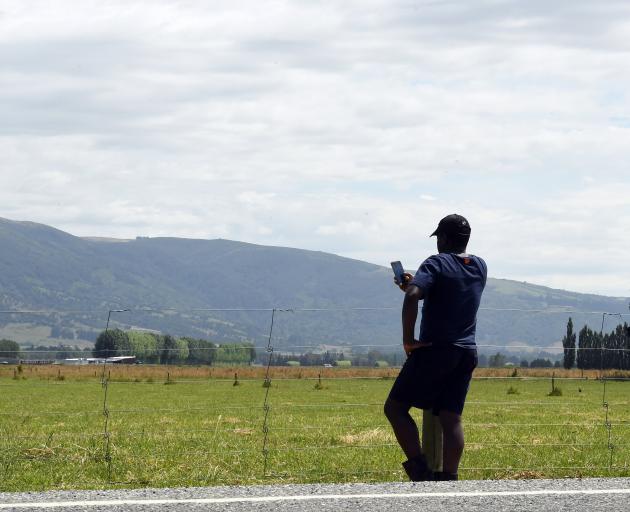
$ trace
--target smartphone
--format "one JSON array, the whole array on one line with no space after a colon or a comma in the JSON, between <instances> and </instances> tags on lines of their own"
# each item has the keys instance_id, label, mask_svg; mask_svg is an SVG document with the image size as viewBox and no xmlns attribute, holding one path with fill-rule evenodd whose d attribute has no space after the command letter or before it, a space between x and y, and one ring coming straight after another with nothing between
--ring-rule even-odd
<instances>
[{"instance_id":1,"label":"smartphone","mask_svg":"<svg viewBox=\"0 0 630 512\"><path fill-rule=\"evenodd\" d=\"M390 263L395 276L399 283L403 284L404 282L403 273L404 275L404 269L400 261L395 261Z\"/></svg>"}]
</instances>

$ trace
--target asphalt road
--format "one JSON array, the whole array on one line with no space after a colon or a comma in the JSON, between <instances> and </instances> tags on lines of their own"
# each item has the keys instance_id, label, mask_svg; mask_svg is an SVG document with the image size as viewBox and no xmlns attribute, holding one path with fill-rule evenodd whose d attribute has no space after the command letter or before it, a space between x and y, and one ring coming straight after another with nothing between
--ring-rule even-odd
<instances>
[{"instance_id":1,"label":"asphalt road","mask_svg":"<svg viewBox=\"0 0 630 512\"><path fill-rule=\"evenodd\" d=\"M568 511L573 512L630 511L630 477L617 479L481 481L371 484L309 485L124 490L110 491L70 491L35 493L0 493L0 511L38 511L42 510L63 511L113 512L128 511L196 511L247 512L251 511L298 512L358 511L363 512L414 511L433 512L454 511L513 512Z\"/></svg>"}]
</instances>

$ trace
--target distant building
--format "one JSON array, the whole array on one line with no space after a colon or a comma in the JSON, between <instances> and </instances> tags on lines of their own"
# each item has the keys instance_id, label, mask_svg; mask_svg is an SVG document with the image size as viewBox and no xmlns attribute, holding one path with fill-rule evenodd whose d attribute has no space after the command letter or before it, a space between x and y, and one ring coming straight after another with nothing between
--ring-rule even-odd
<instances>
[{"instance_id":1,"label":"distant building","mask_svg":"<svg viewBox=\"0 0 630 512\"><path fill-rule=\"evenodd\" d=\"M88 358L69 358L62 360L58 361L58 364L67 365L77 365L75 366L83 365L87 365L88 363Z\"/></svg>"},{"instance_id":2,"label":"distant building","mask_svg":"<svg viewBox=\"0 0 630 512\"><path fill-rule=\"evenodd\" d=\"M136 364L136 356L114 356L116 357L102 358L86 358L87 364Z\"/></svg>"}]
</instances>

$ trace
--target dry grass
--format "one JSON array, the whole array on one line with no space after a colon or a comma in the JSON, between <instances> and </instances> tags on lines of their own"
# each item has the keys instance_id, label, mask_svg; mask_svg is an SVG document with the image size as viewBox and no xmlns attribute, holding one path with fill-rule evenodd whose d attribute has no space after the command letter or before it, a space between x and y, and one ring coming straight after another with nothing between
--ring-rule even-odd
<instances>
[{"instance_id":1,"label":"dry grass","mask_svg":"<svg viewBox=\"0 0 630 512\"><path fill-rule=\"evenodd\" d=\"M379 428L371 429L343 435L338 438L341 443L349 445L364 445L372 443L387 443L396 441L391 431L387 431L383 428Z\"/></svg>"},{"instance_id":2,"label":"dry grass","mask_svg":"<svg viewBox=\"0 0 630 512\"><path fill-rule=\"evenodd\" d=\"M186 380L223 379L234 380L236 373L239 381L250 379L265 379L267 368L258 366L222 367L193 366L130 365L107 365L105 371L110 380L123 382L170 381ZM270 370L272 379L316 379L320 376L324 379L347 378L371 378L394 379L398 373L399 368L368 368L364 367L338 368L308 367L281 367L273 366ZM67 379L76 381L101 379L103 372L103 366L64 366L58 365L24 366L22 374L17 374L15 366L7 365L0 368L0 377L12 377L15 373L18 378L50 380L60 380ZM526 378L549 378L553 375L558 378L580 378L595 379L600 377L601 372L597 370L568 370L556 368L517 368L517 377ZM478 368L473 375L477 378L508 378L513 376L514 368ZM630 371L609 370L604 372L605 377L630 378Z\"/></svg>"},{"instance_id":3,"label":"dry grass","mask_svg":"<svg viewBox=\"0 0 630 512\"><path fill-rule=\"evenodd\" d=\"M516 368L516 377L533 378L549 378L553 375L558 378L583 378L594 379L599 378L602 372L599 370L583 370L575 369L567 370L563 368ZM512 368L478 368L475 370L474 377L481 378L486 378L490 377L499 378L505 378L512 377L515 370L513 366ZM603 372L605 376L612 377L630 377L630 371L607 370Z\"/></svg>"}]
</instances>

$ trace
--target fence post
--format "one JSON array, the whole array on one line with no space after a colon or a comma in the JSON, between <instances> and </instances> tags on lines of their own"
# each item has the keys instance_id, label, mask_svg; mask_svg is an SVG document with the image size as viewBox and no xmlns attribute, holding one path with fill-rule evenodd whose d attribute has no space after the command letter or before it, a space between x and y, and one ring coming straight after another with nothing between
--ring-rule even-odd
<instances>
[{"instance_id":1,"label":"fence post","mask_svg":"<svg viewBox=\"0 0 630 512\"><path fill-rule=\"evenodd\" d=\"M434 471L443 471L443 435L441 425L438 416L433 415L432 410L428 409L423 409L422 434L422 450L426 457L430 469Z\"/></svg>"},{"instance_id":2,"label":"fence post","mask_svg":"<svg viewBox=\"0 0 630 512\"><path fill-rule=\"evenodd\" d=\"M262 449L263 459L263 477L266 477L267 473L268 457L268 434L269 430L268 423L268 418L270 410L269 397L269 393L271 385L270 371L273 355L273 347L272 343L274 322L276 309L274 308L272 311L267 349L268 357L265 379L263 385L265 388L265 394L263 406L263 412L264 416L262 429L263 435L263 445Z\"/></svg>"},{"instance_id":3,"label":"fence post","mask_svg":"<svg viewBox=\"0 0 630 512\"><path fill-rule=\"evenodd\" d=\"M111 373L109 370L106 375L108 351L103 354L103 366L101 380L101 385L104 390L103 405L103 414L104 418L103 435L105 445L104 448L104 458L107 468L107 483L111 483L112 466L111 449L111 435L109 430L110 414L108 406L108 399L109 381L111 378ZM105 330L107 334L112 313L115 313L129 311L128 309L120 310L113 310L109 309Z\"/></svg>"},{"instance_id":4,"label":"fence post","mask_svg":"<svg viewBox=\"0 0 630 512\"><path fill-rule=\"evenodd\" d=\"M111 456L111 436L109 430L109 419L108 398L109 379L110 375L105 376L106 361L103 364L103 373L101 383L104 390L103 405L103 410L102 412L104 417L103 434L104 444L105 442L104 451L104 458L107 468L107 483L111 482L112 463Z\"/></svg>"},{"instance_id":5,"label":"fence post","mask_svg":"<svg viewBox=\"0 0 630 512\"><path fill-rule=\"evenodd\" d=\"M607 420L608 447L609 453L609 470L612 470L613 466L614 445L612 441L612 425L609 420L608 422Z\"/></svg>"}]
</instances>

